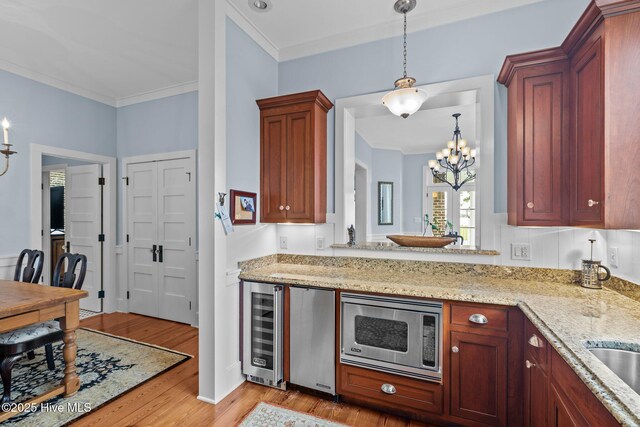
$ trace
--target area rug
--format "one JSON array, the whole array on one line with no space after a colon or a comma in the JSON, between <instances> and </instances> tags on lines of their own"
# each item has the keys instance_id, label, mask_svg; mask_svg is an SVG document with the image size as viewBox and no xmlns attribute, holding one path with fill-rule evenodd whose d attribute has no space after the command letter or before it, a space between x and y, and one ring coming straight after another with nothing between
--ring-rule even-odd
<instances>
[{"instance_id":1,"label":"area rug","mask_svg":"<svg viewBox=\"0 0 640 427\"><path fill-rule=\"evenodd\" d=\"M75 396L65 399L58 397L49 400L30 409L34 412L25 413L5 421L2 426L56 427L68 424L160 374L191 358L192 356L167 349L87 329L77 329L77 371L81 380L81 388ZM62 343L54 344L54 355L57 367L53 372L47 369L43 348L37 351L35 359L29 360L25 357L13 368L12 402L21 402L52 389L62 381L64 365L62 353Z\"/></svg>"},{"instance_id":2,"label":"area rug","mask_svg":"<svg viewBox=\"0 0 640 427\"><path fill-rule=\"evenodd\" d=\"M256 406L246 417L239 426L244 427L345 427L345 425L337 423L313 416L303 413L272 405L260 401Z\"/></svg>"}]
</instances>

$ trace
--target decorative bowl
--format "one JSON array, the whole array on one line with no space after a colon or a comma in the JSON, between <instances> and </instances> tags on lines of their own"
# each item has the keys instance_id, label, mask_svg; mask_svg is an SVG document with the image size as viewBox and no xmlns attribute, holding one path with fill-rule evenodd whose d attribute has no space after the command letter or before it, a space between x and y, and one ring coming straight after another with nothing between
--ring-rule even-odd
<instances>
[{"instance_id":1,"label":"decorative bowl","mask_svg":"<svg viewBox=\"0 0 640 427\"><path fill-rule=\"evenodd\" d=\"M448 237L431 237L421 236L399 235L388 235L386 237L400 246L411 247L438 248L442 248L456 241L456 239Z\"/></svg>"}]
</instances>

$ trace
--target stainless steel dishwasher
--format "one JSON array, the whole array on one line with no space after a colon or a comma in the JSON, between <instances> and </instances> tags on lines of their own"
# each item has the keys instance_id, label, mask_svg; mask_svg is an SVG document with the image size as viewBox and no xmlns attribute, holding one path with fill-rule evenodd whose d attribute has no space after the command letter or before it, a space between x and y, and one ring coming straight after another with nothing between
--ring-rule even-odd
<instances>
[{"instance_id":1,"label":"stainless steel dishwasher","mask_svg":"<svg viewBox=\"0 0 640 427\"><path fill-rule=\"evenodd\" d=\"M290 287L290 383L335 395L335 291L313 288Z\"/></svg>"}]
</instances>

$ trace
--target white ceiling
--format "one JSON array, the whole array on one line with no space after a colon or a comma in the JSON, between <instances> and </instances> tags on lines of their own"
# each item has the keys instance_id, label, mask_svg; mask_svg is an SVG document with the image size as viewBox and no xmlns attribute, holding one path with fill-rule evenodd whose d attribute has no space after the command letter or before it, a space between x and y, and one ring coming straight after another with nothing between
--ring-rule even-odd
<instances>
[{"instance_id":1,"label":"white ceiling","mask_svg":"<svg viewBox=\"0 0 640 427\"><path fill-rule=\"evenodd\" d=\"M271 0L272 8L267 12L258 12L251 8L247 0L226 0L230 6L229 15L278 60L286 60L390 37L402 34L402 17L393 10L394 0ZM411 32L537 2L543 0L418 0L416 9L408 15L408 25Z\"/></svg>"},{"instance_id":2,"label":"white ceiling","mask_svg":"<svg viewBox=\"0 0 640 427\"><path fill-rule=\"evenodd\" d=\"M452 139L455 122L451 114L462 113L459 122L462 133L462 137L467 140L472 147L476 147L476 104L465 105L421 110L406 119L392 115L387 111L383 115L360 117L356 119L356 130L373 148L401 150L404 154L433 153L446 147L447 142Z\"/></svg>"},{"instance_id":3,"label":"white ceiling","mask_svg":"<svg viewBox=\"0 0 640 427\"><path fill-rule=\"evenodd\" d=\"M135 102L160 91L167 95L185 92L197 88L197 0L0 0L0 68L66 90L112 105L124 105Z\"/></svg>"}]
</instances>

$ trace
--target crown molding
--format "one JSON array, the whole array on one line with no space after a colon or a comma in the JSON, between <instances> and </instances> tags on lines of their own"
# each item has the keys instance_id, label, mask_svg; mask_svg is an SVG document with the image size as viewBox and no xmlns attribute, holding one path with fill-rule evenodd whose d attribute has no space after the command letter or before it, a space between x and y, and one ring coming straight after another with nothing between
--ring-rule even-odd
<instances>
[{"instance_id":1,"label":"crown molding","mask_svg":"<svg viewBox=\"0 0 640 427\"><path fill-rule=\"evenodd\" d=\"M342 33L319 39L279 48L279 61L281 62L300 58L326 52L354 46L383 39L402 35L402 27L398 21L376 25ZM410 34L423 30L502 11L543 1L544 0L494 0L489 9L482 6L475 0L467 0L457 4L453 7L440 9L409 18Z\"/></svg>"},{"instance_id":2,"label":"crown molding","mask_svg":"<svg viewBox=\"0 0 640 427\"><path fill-rule=\"evenodd\" d=\"M227 16L235 23L252 39L264 50L277 61L280 62L280 51L273 41L272 41L259 29L252 23L250 19L235 6L231 1L227 0Z\"/></svg>"},{"instance_id":3,"label":"crown molding","mask_svg":"<svg viewBox=\"0 0 640 427\"><path fill-rule=\"evenodd\" d=\"M67 92L105 104L112 107L116 107L117 100L113 97L89 90L41 73L30 70L0 58L0 69L27 79Z\"/></svg>"},{"instance_id":4,"label":"crown molding","mask_svg":"<svg viewBox=\"0 0 640 427\"><path fill-rule=\"evenodd\" d=\"M117 99L116 106L118 108L140 103L159 99L182 94L191 92L198 91L198 81L190 81L192 82L187 82L137 94Z\"/></svg>"}]
</instances>

